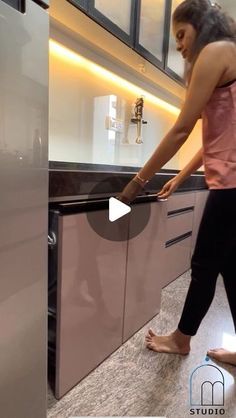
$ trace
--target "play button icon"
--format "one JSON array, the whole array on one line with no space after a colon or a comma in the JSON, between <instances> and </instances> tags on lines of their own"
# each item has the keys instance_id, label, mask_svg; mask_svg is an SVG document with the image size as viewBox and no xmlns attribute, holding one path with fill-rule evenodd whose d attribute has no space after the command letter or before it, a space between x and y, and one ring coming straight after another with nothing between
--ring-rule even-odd
<instances>
[{"instance_id":1,"label":"play button icon","mask_svg":"<svg viewBox=\"0 0 236 418\"><path fill-rule=\"evenodd\" d=\"M129 206L118 199L119 194L127 183L117 174L106 177L94 185L91 189L88 200L86 204L87 206L85 210L88 223L95 233L99 235L102 238L114 242L126 242L140 234L145 228L148 223L150 217L151 205L147 202L133 202ZM109 197L105 195L109 193Z\"/></svg>"},{"instance_id":2,"label":"play button icon","mask_svg":"<svg viewBox=\"0 0 236 418\"><path fill-rule=\"evenodd\" d=\"M113 222L122 217L128 213L132 211L131 210L130 206L127 205L117 199L113 197L112 196L109 200L109 221L112 222Z\"/></svg>"}]
</instances>

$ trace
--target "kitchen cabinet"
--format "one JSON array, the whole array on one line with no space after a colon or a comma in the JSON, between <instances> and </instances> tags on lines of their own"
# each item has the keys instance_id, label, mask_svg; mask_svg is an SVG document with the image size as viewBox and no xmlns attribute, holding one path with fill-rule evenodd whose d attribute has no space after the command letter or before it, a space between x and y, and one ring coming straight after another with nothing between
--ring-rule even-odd
<instances>
[{"instance_id":1,"label":"kitchen cabinet","mask_svg":"<svg viewBox=\"0 0 236 418\"><path fill-rule=\"evenodd\" d=\"M165 230L166 208L166 202L155 202L151 203L138 204L134 216L131 216L129 230L130 235L142 216L145 209L145 205L151 205L151 209L149 221L144 230L137 236L129 240L128 245L126 283L123 342L129 338L148 321L158 313L160 309L161 297L162 275L163 263Z\"/></svg>"},{"instance_id":2,"label":"kitchen cabinet","mask_svg":"<svg viewBox=\"0 0 236 418\"><path fill-rule=\"evenodd\" d=\"M184 73L184 61L181 56L176 50L175 41L172 35L171 22L171 14L175 8L181 1L179 0L160 0L156 1L150 0L123 0L111 2L110 0L66 0L86 13L90 17L149 61L158 68L160 68L170 76L178 81L183 82L182 78Z\"/></svg>"},{"instance_id":3,"label":"kitchen cabinet","mask_svg":"<svg viewBox=\"0 0 236 418\"><path fill-rule=\"evenodd\" d=\"M90 16L94 18L99 23L119 38L124 41L131 46L133 43L134 30L135 20L135 7L136 9L135 0L119 0L119 2L112 2L109 0L90 0L89 5L89 12Z\"/></svg>"},{"instance_id":4,"label":"kitchen cabinet","mask_svg":"<svg viewBox=\"0 0 236 418\"><path fill-rule=\"evenodd\" d=\"M163 277L162 287L166 286L186 271L190 268L190 254L191 238L191 234L185 236L185 235L175 238L177 239L167 246L165 256L166 268Z\"/></svg>"},{"instance_id":5,"label":"kitchen cabinet","mask_svg":"<svg viewBox=\"0 0 236 418\"><path fill-rule=\"evenodd\" d=\"M50 212L50 225L57 223L57 248L51 249L57 259L57 279L54 287L51 279L49 297L49 360L55 365L54 376L56 398L60 398L108 356L122 344L122 335L125 281L127 245L127 241L116 241L124 229L128 230L127 217L111 224L108 219L108 214L106 210L100 210L93 212L98 223L103 222L105 228L113 228L114 241L106 240L93 231L88 221L86 213L79 213L67 215L61 215L56 211ZM104 219L108 220L104 224Z\"/></svg>"},{"instance_id":6,"label":"kitchen cabinet","mask_svg":"<svg viewBox=\"0 0 236 418\"><path fill-rule=\"evenodd\" d=\"M162 287L164 287L183 273L190 268L191 245L193 222L193 218L195 202L195 192L190 192L186 193L177 193L171 196L167 201L166 231L165 240L165 245L164 266L162 280Z\"/></svg>"},{"instance_id":7,"label":"kitchen cabinet","mask_svg":"<svg viewBox=\"0 0 236 418\"><path fill-rule=\"evenodd\" d=\"M166 69L167 73L180 81L182 81L184 76L185 68L185 61L182 57L182 56L176 49L176 44L175 39L172 32L172 25L170 20L169 29L169 37L168 52L167 56ZM172 0L171 3L171 17L175 9L183 0Z\"/></svg>"},{"instance_id":8,"label":"kitchen cabinet","mask_svg":"<svg viewBox=\"0 0 236 418\"><path fill-rule=\"evenodd\" d=\"M136 44L135 46L137 51L139 52L147 59L158 66L164 67L164 37L165 29L166 9L166 4L165 0L160 0L156 2L152 0L141 0L138 3L138 7Z\"/></svg>"},{"instance_id":9,"label":"kitchen cabinet","mask_svg":"<svg viewBox=\"0 0 236 418\"><path fill-rule=\"evenodd\" d=\"M160 310L162 288L190 268L191 251L196 236L208 191L176 193L166 201L156 201L156 195L142 196L132 206L131 213L112 223L108 221L108 211L102 204L107 199L56 204L49 212L49 285L48 322L49 326L48 343L48 354L51 379L55 384L55 396L60 398L157 314ZM87 209L93 212L93 221L107 231L112 239L104 239L91 228L87 215ZM147 204L150 209L150 214L147 225L138 235L134 233L139 227L147 213Z\"/></svg>"}]
</instances>

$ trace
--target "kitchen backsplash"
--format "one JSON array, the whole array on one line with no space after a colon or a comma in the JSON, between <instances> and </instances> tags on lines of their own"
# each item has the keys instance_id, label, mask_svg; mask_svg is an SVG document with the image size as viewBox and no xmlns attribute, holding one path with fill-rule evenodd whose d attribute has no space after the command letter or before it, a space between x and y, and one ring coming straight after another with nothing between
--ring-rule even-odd
<instances>
[{"instance_id":1,"label":"kitchen backsplash","mask_svg":"<svg viewBox=\"0 0 236 418\"><path fill-rule=\"evenodd\" d=\"M178 115L179 109L171 103L169 94L166 101L159 97L153 93L153 89L142 89L137 83L137 79L132 83L123 77L119 77L119 70L117 66L117 73L111 72L108 67L101 66L78 53L70 48L70 42L62 44L55 39L50 39L50 84L49 95L50 111L49 134L49 160L60 161L129 166L142 166L165 135L175 122ZM163 168L181 169L200 146L201 140L201 127L199 122L187 142L176 155ZM139 110L135 103L140 96L143 100L141 135L138 131L137 117Z\"/></svg>"}]
</instances>

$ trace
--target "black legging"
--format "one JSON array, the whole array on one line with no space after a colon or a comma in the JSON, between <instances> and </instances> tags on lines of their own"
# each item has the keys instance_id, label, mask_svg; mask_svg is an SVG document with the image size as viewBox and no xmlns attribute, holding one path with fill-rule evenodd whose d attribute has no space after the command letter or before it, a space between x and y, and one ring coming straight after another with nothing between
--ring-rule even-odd
<instances>
[{"instance_id":1,"label":"black legging","mask_svg":"<svg viewBox=\"0 0 236 418\"><path fill-rule=\"evenodd\" d=\"M194 253L191 260L192 278L181 317L178 327L180 331L187 335L195 335L202 320L206 314L212 302L215 292L217 278L220 273L223 277L225 288L236 332L236 188L233 189L211 190L208 197L199 230Z\"/></svg>"}]
</instances>

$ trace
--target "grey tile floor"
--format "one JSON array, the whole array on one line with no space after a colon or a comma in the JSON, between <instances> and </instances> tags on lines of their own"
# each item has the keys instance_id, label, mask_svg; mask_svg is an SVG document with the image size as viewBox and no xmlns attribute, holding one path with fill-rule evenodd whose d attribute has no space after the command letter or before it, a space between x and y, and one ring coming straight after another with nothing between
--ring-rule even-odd
<instances>
[{"instance_id":1,"label":"grey tile floor","mask_svg":"<svg viewBox=\"0 0 236 418\"><path fill-rule=\"evenodd\" d=\"M214 365L214 363L205 361L206 352L208 348L224 346L229 349L236 347L233 325L221 277L218 278L216 293L213 303L202 323L197 335L191 341L191 353L187 356L161 354L153 352L145 348L144 337L149 327L162 334L172 331L177 325L190 280L190 273L186 272L162 291L161 312L130 339L66 395L60 401L56 401L49 388L48 405L48 418L66 418L78 416L165 416L169 418L186 418L191 416L189 403L190 383L190 377L195 368L203 364ZM224 418L236 418L236 388L235 383L236 367L228 366L219 363L215 364L221 371L225 380ZM221 406L215 411L212 406L213 411L203 414L198 412L198 416L213 417L220 415ZM212 366L206 370L215 370Z\"/></svg>"}]
</instances>

